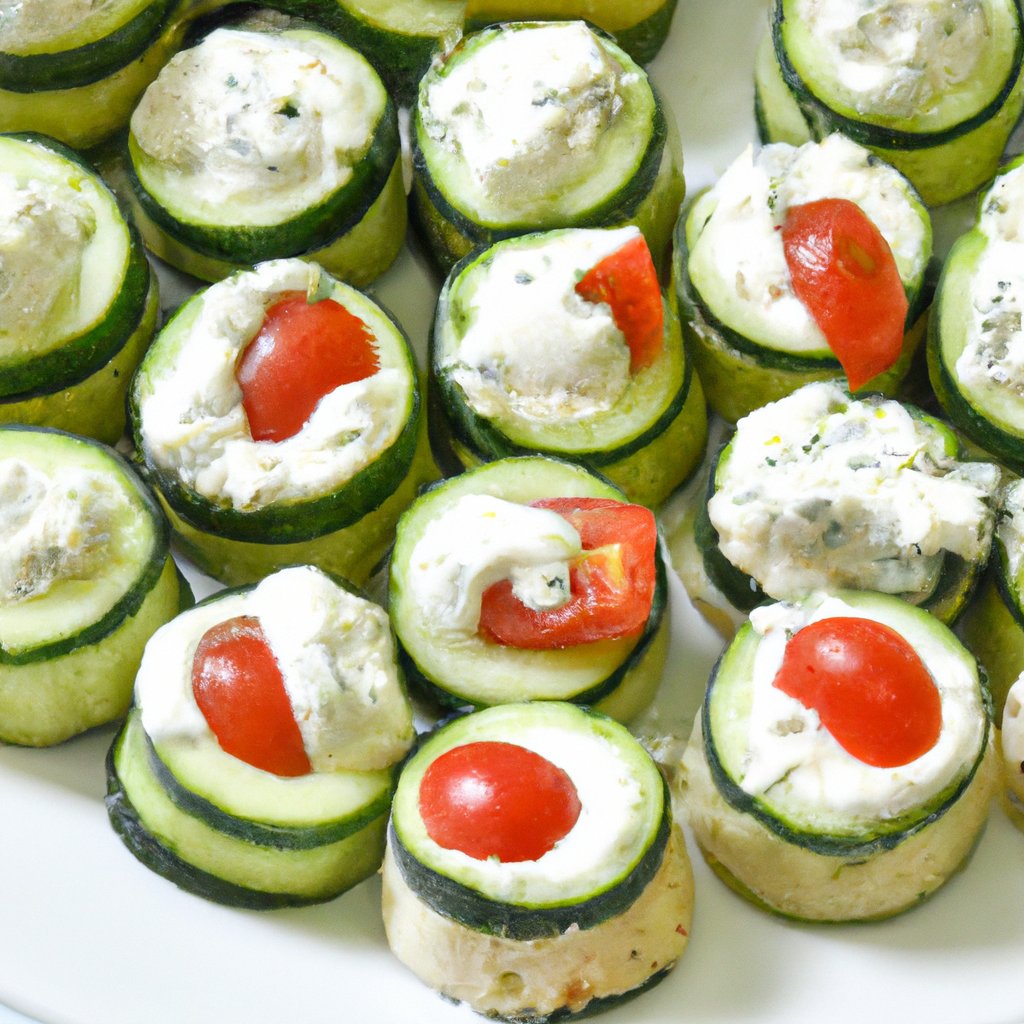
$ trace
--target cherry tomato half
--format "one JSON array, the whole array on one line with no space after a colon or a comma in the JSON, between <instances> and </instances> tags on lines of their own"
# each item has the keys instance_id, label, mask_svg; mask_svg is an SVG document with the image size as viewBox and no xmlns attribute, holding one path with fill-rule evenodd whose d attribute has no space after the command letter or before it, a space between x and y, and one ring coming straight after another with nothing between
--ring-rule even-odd
<instances>
[{"instance_id":1,"label":"cherry tomato half","mask_svg":"<svg viewBox=\"0 0 1024 1024\"><path fill-rule=\"evenodd\" d=\"M942 721L941 700L933 678L914 649L892 628L873 620L855 617L836 617L819 620L799 630L787 644L783 660L773 685L818 713L822 725L850 755L874 767L893 768L909 763L931 750L940 736Z\"/></svg>"},{"instance_id":2,"label":"cherry tomato half","mask_svg":"<svg viewBox=\"0 0 1024 1024\"><path fill-rule=\"evenodd\" d=\"M440 846L462 852L480 861L494 856L505 863L538 860L574 827L582 808L575 787L566 772L536 752L508 742L480 741L449 749L429 766L419 786L419 809L429 836Z\"/></svg>"},{"instance_id":3,"label":"cherry tomato half","mask_svg":"<svg viewBox=\"0 0 1024 1024\"><path fill-rule=\"evenodd\" d=\"M195 699L221 747L228 753L253 766L280 776L300 776L312 771L284 684L280 669L257 618L252 616L239 616L214 625L203 635L194 654L192 670L192 686Z\"/></svg>"},{"instance_id":4,"label":"cherry tomato half","mask_svg":"<svg viewBox=\"0 0 1024 1024\"><path fill-rule=\"evenodd\" d=\"M656 519L646 507L608 499L584 498L556 498L536 501L530 504L558 512L579 532L584 551L570 566L570 600L559 608L539 611L526 607L514 594L509 580L494 584L483 593L479 631L492 642L525 649L548 649L568 647L603 639L620 638L641 632L651 612L655 585Z\"/></svg>"},{"instance_id":5,"label":"cherry tomato half","mask_svg":"<svg viewBox=\"0 0 1024 1024\"><path fill-rule=\"evenodd\" d=\"M310 303L303 292L288 292L267 309L261 329L243 352L236 371L251 435L256 441L282 441L298 433L322 398L339 386L369 377L380 369L372 333L365 323L332 298Z\"/></svg>"},{"instance_id":6,"label":"cherry tomato half","mask_svg":"<svg viewBox=\"0 0 1024 1024\"><path fill-rule=\"evenodd\" d=\"M784 251L795 294L810 312L846 373L850 388L853 392L897 362L902 349L908 301L892 252L881 232L855 203L846 199L828 198L790 207L782 228Z\"/></svg>"}]
</instances>

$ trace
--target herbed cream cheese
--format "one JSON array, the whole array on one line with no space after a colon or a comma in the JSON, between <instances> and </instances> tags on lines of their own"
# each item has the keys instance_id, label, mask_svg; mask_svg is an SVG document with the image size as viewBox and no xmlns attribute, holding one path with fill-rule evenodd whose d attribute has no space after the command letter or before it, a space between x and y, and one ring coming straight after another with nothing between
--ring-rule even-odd
<instances>
[{"instance_id":1,"label":"herbed cream cheese","mask_svg":"<svg viewBox=\"0 0 1024 1024\"><path fill-rule=\"evenodd\" d=\"M197 45L174 56L144 94L130 121L134 140L146 157L161 167L161 175L173 175L183 196L212 210L244 210L242 223L280 222L303 211L346 185L366 150L386 104L386 94L362 57L331 37L309 32L274 33L218 28Z\"/></svg>"},{"instance_id":2,"label":"herbed cream cheese","mask_svg":"<svg viewBox=\"0 0 1024 1024\"><path fill-rule=\"evenodd\" d=\"M716 478L716 492L708 504L708 515L719 535L720 551L731 563L757 580L768 596L791 600L839 588L868 589L897 594L928 594L935 584L946 551L970 561L988 558L995 516L989 506L999 482L999 471L994 464L961 462L945 452L945 436L933 425L914 417L897 401L878 399L854 400L837 382L811 384L742 418Z\"/></svg>"},{"instance_id":3,"label":"herbed cream cheese","mask_svg":"<svg viewBox=\"0 0 1024 1024\"><path fill-rule=\"evenodd\" d=\"M120 9L143 6L136 0L0 0L0 51L8 53L31 52L93 20L114 21Z\"/></svg>"},{"instance_id":4,"label":"herbed cream cheese","mask_svg":"<svg viewBox=\"0 0 1024 1024\"><path fill-rule=\"evenodd\" d=\"M1004 486L999 493L997 503L998 512L996 526L996 533L1006 555L1006 575L1013 585L1020 587L1022 575L1024 571L1024 480L1015 478Z\"/></svg>"},{"instance_id":5,"label":"herbed cream cheese","mask_svg":"<svg viewBox=\"0 0 1024 1024\"><path fill-rule=\"evenodd\" d=\"M896 768L880 768L866 764L847 752L822 725L817 713L773 685L790 637L806 625L826 618L852 616L870 618L898 629L898 622L872 610L851 606L837 597L821 597L804 607L782 604L762 606L751 613L751 625L762 638L754 660L752 684L753 692L740 785L748 794L767 796L774 804L809 811L820 810L854 818L891 820L935 798L977 758L984 737L985 719L977 682L967 660L956 657L942 640L927 630L916 631L912 642L936 685L941 700L942 728L934 746L915 760Z\"/></svg>"},{"instance_id":6,"label":"herbed cream cheese","mask_svg":"<svg viewBox=\"0 0 1024 1024\"><path fill-rule=\"evenodd\" d=\"M157 631L147 645L136 681L135 697L146 732L155 743L208 737L212 734L192 691L192 663L197 644L208 629L235 616L256 616L277 662L310 761L316 773L342 769L368 771L388 767L404 755L415 737L411 709L402 687L388 616L380 607L343 589L314 567L297 565L268 576L253 589L190 609Z\"/></svg>"},{"instance_id":7,"label":"herbed cream cheese","mask_svg":"<svg viewBox=\"0 0 1024 1024\"><path fill-rule=\"evenodd\" d=\"M236 509L252 509L280 501L313 497L337 489L389 447L402 431L414 382L407 366L390 364L383 344L377 345L382 367L369 378L340 386L323 397L297 435L279 442L252 440L235 371L242 352L261 327L267 309L284 291L308 291L315 283L320 269L299 259L271 261L209 287L197 300L202 308L170 358L160 360L152 386L139 403L142 438L147 455L164 470L177 474L185 485L214 502L228 501ZM355 309L377 339L395 330L383 314L372 315L368 301Z\"/></svg>"},{"instance_id":8,"label":"herbed cream cheese","mask_svg":"<svg viewBox=\"0 0 1024 1024\"><path fill-rule=\"evenodd\" d=\"M842 198L856 203L888 242L904 285L917 285L931 254L931 229L905 178L893 168L873 157L867 149L836 133L820 141L794 147L784 143L769 144L756 152L748 146L700 202L712 211L691 247L688 273L719 319L762 344L797 353L828 351L827 341L812 316L794 292L780 231L791 207L826 198ZM714 282L714 295L729 293L729 302L715 302L705 282Z\"/></svg>"},{"instance_id":9,"label":"herbed cream cheese","mask_svg":"<svg viewBox=\"0 0 1024 1024\"><path fill-rule=\"evenodd\" d=\"M599 142L623 108L622 90L638 73L625 70L583 22L537 24L503 31L427 80L421 95L420 111L426 133L464 161L472 181L489 200L498 200L511 217L528 215L536 198L556 194L587 176L600 159Z\"/></svg>"},{"instance_id":10,"label":"herbed cream cheese","mask_svg":"<svg viewBox=\"0 0 1024 1024\"><path fill-rule=\"evenodd\" d=\"M474 267L463 280L464 287L472 282L464 299L457 299L467 326L447 353L441 367L462 390L469 405L480 415L491 419L521 418L535 422L583 419L607 411L617 403L630 384L630 352L607 304L588 301L575 292L575 286L587 271L640 233L634 226L615 230L583 229L553 233L529 245L501 245L487 261ZM460 329L453 325L450 329L452 336Z\"/></svg>"},{"instance_id":11,"label":"herbed cream cheese","mask_svg":"<svg viewBox=\"0 0 1024 1024\"><path fill-rule=\"evenodd\" d=\"M101 474L71 466L62 467L57 474L46 474L18 457L0 460L0 606L9 606L46 595L55 584L64 580L89 578L108 561L111 536L124 513L126 502L122 491Z\"/></svg>"}]
</instances>

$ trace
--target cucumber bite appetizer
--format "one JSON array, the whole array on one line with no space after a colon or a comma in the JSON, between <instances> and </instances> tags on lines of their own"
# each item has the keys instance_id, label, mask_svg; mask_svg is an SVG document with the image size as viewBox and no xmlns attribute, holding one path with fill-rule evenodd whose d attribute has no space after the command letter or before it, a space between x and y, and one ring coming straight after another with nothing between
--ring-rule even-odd
<instances>
[{"instance_id":1,"label":"cucumber bite appetizer","mask_svg":"<svg viewBox=\"0 0 1024 1024\"><path fill-rule=\"evenodd\" d=\"M688 820L709 865L732 887L763 907L791 917L827 921L880 919L912 907L936 890L964 863L985 825L998 774L985 688L975 659L937 618L893 597L861 591L819 596L803 604L772 604L756 609L717 664L683 762Z\"/></svg>"},{"instance_id":2,"label":"cucumber bite appetizer","mask_svg":"<svg viewBox=\"0 0 1024 1024\"><path fill-rule=\"evenodd\" d=\"M615 229L563 229L506 240L457 266L441 292L432 336L431 373L432 437L438 458L457 470L483 461L535 451L566 458L601 472L624 491L630 500L655 507L686 479L703 458L708 420L701 385L684 352L678 320L663 297L647 243L637 227Z\"/></svg>"},{"instance_id":3,"label":"cucumber bite appetizer","mask_svg":"<svg viewBox=\"0 0 1024 1024\"><path fill-rule=\"evenodd\" d=\"M487 1016L525 1024L591 1014L638 993L663 978L684 952L691 926L693 879L682 833L673 821L667 790L655 762L625 728L606 718L566 703L509 704L461 717L433 733L405 765L396 792L383 872L383 913L389 945L403 963L445 998L463 1003Z\"/></svg>"},{"instance_id":4,"label":"cucumber bite appetizer","mask_svg":"<svg viewBox=\"0 0 1024 1024\"><path fill-rule=\"evenodd\" d=\"M253 588L221 592L166 624L148 643L136 682L134 706L109 751L107 805L111 823L131 852L145 865L189 892L226 904L261 909L329 900L372 874L380 866L396 765L415 740L411 709L402 686L386 612L310 566L294 566L267 577Z\"/></svg>"},{"instance_id":5,"label":"cucumber bite appetizer","mask_svg":"<svg viewBox=\"0 0 1024 1024\"><path fill-rule=\"evenodd\" d=\"M204 289L187 301L159 334L133 381L130 406L135 447L168 511L183 550L205 573L228 583L254 582L271 570L298 562L310 562L360 584L371 575L393 538L395 523L422 483L435 475L421 409L414 356L402 330L373 300L306 261L295 259L268 262Z\"/></svg>"},{"instance_id":6,"label":"cucumber bite appetizer","mask_svg":"<svg viewBox=\"0 0 1024 1024\"><path fill-rule=\"evenodd\" d=\"M125 396L129 381L155 331L158 313L157 283L134 228L124 218L115 198L96 172L75 153L44 135L0 135L0 263L3 269L3 287L0 291L0 423L20 423L55 427L113 444L122 437L125 425Z\"/></svg>"},{"instance_id":7,"label":"cucumber bite appetizer","mask_svg":"<svg viewBox=\"0 0 1024 1024\"><path fill-rule=\"evenodd\" d=\"M0 131L40 131L78 149L93 147L125 126L139 97L182 42L190 0L23 0L4 4L0 17Z\"/></svg>"},{"instance_id":8,"label":"cucumber bite appetizer","mask_svg":"<svg viewBox=\"0 0 1024 1024\"><path fill-rule=\"evenodd\" d=\"M695 604L722 630L729 633L748 611L766 599L799 600L816 592L842 589L871 590L900 596L950 624L964 608L990 555L999 469L991 463L962 461L957 437L949 427L910 406L875 395L853 399L838 381L811 384L744 417L712 463L707 491L696 495L693 508L673 537L673 561Z\"/></svg>"},{"instance_id":9,"label":"cucumber bite appetizer","mask_svg":"<svg viewBox=\"0 0 1024 1024\"><path fill-rule=\"evenodd\" d=\"M191 594L170 557L168 525L155 500L125 461L110 448L88 439L44 428L0 426L0 741L31 746L52 745L123 716L130 702L133 682L146 643L151 634L191 601Z\"/></svg>"},{"instance_id":10,"label":"cucumber bite appetizer","mask_svg":"<svg viewBox=\"0 0 1024 1024\"><path fill-rule=\"evenodd\" d=\"M774 0L771 30L761 46L755 64L755 109L762 140L798 143L839 131L868 147L906 174L929 206L941 205L968 194L991 178L1022 109L1021 71L1024 48L1021 0L938 0L911 3L877 0Z\"/></svg>"},{"instance_id":11,"label":"cucumber bite appetizer","mask_svg":"<svg viewBox=\"0 0 1024 1024\"><path fill-rule=\"evenodd\" d=\"M645 73L612 40L580 22L513 22L490 27L463 38L443 62L436 63L421 81L412 132L414 168L413 207L433 255L445 270L474 248L531 231L563 227L639 226L659 267L667 256L673 226L685 190L677 131Z\"/></svg>"},{"instance_id":12,"label":"cucumber bite appetizer","mask_svg":"<svg viewBox=\"0 0 1024 1024\"><path fill-rule=\"evenodd\" d=\"M1024 310L1024 241L1018 233L1024 218L1024 158L1019 158L1004 168L981 198L975 227L957 240L945 262L936 293L928 342L929 375L937 398L953 423L977 444L1017 473L1024 472L1024 332L1021 321Z\"/></svg>"},{"instance_id":13,"label":"cucumber bite appetizer","mask_svg":"<svg viewBox=\"0 0 1024 1024\"><path fill-rule=\"evenodd\" d=\"M406 216L396 109L377 74L361 54L326 32L278 14L214 30L194 46L175 55L144 94L132 116L123 166L124 188L148 247L172 266L207 281L219 280L235 269L278 257L307 256L354 285L366 285L392 264L405 238Z\"/></svg>"},{"instance_id":14,"label":"cucumber bite appetizer","mask_svg":"<svg viewBox=\"0 0 1024 1024\"><path fill-rule=\"evenodd\" d=\"M1003 711L1000 738L1001 765L1003 776L1002 802L1014 824L1024 831L1024 674L1010 687Z\"/></svg>"},{"instance_id":15,"label":"cucumber bite appetizer","mask_svg":"<svg viewBox=\"0 0 1024 1024\"><path fill-rule=\"evenodd\" d=\"M891 394L906 375L925 330L923 281L933 249L930 216L906 178L864 148L837 134L818 143L780 144L745 150L713 187L696 197L679 219L673 256L673 279L686 335L711 407L730 422L808 382L845 374L852 390L864 388Z\"/></svg>"},{"instance_id":16,"label":"cucumber bite appetizer","mask_svg":"<svg viewBox=\"0 0 1024 1024\"><path fill-rule=\"evenodd\" d=\"M481 707L521 700L561 700L592 705L621 721L630 721L652 702L659 683L668 647L667 585L655 517L647 507L627 503L619 490L579 466L536 456L497 460L453 478L423 493L402 517L390 562L390 610L410 681L449 707Z\"/></svg>"}]
</instances>

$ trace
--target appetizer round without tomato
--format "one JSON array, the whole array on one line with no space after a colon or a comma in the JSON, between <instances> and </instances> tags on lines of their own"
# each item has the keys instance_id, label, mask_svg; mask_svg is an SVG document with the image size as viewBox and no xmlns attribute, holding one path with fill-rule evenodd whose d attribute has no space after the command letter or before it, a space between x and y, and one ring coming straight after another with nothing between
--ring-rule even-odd
<instances>
[{"instance_id":1,"label":"appetizer round without tomato","mask_svg":"<svg viewBox=\"0 0 1024 1024\"><path fill-rule=\"evenodd\" d=\"M93 441L54 430L16 426L0 427L0 741L31 746L47 746L123 716L130 702L132 683L149 636L192 599L170 556L168 524L152 496L123 459L112 450Z\"/></svg>"},{"instance_id":2,"label":"appetizer round without tomato","mask_svg":"<svg viewBox=\"0 0 1024 1024\"><path fill-rule=\"evenodd\" d=\"M435 259L446 270L474 248L527 232L562 227L613 227L634 223L644 232L657 266L667 257L673 225L684 191L679 145L674 125L645 74L614 42L580 22L517 22L494 26L463 38L450 54L427 73L420 84L412 134L414 167L413 207Z\"/></svg>"},{"instance_id":3,"label":"appetizer round without tomato","mask_svg":"<svg viewBox=\"0 0 1024 1024\"><path fill-rule=\"evenodd\" d=\"M190 2L183 0L104 0L23 0L5 4L0 23L0 132L40 131L78 149L90 148L125 127L138 98L181 43Z\"/></svg>"},{"instance_id":4,"label":"appetizer round without tomato","mask_svg":"<svg viewBox=\"0 0 1024 1024\"><path fill-rule=\"evenodd\" d=\"M179 616L152 636L135 681L135 704L108 755L108 810L111 823L131 852L149 868L190 892L226 904L261 909L329 900L374 873L380 865L397 765L415 737L410 706L404 693L386 613L311 566L294 566L271 575L252 588L222 592Z\"/></svg>"},{"instance_id":5,"label":"appetizer round without tomato","mask_svg":"<svg viewBox=\"0 0 1024 1024\"><path fill-rule=\"evenodd\" d=\"M391 265L404 240L406 217L396 110L378 75L364 57L332 35L299 22L270 18L219 28L169 61L133 111L124 160L125 191L149 249L173 266L208 281L218 280L236 269L279 257L306 256L352 284L366 285Z\"/></svg>"},{"instance_id":6,"label":"appetizer round without tomato","mask_svg":"<svg viewBox=\"0 0 1024 1024\"><path fill-rule=\"evenodd\" d=\"M843 0L774 0L771 32L762 45L755 64L756 112L762 140L799 143L838 131L867 146L906 175L931 207L968 194L992 177L1024 104L1021 81L1024 40L1020 0L935 0L913 3L873 0L852 4Z\"/></svg>"},{"instance_id":7,"label":"appetizer round without tomato","mask_svg":"<svg viewBox=\"0 0 1024 1024\"><path fill-rule=\"evenodd\" d=\"M708 863L729 885L760 906L791 917L829 921L876 920L910 908L935 891L964 863L986 822L997 773L985 688L975 659L935 617L896 598L862 591L822 595L802 604L773 604L756 609L717 664L683 762L686 807L691 827Z\"/></svg>"},{"instance_id":8,"label":"appetizer round without tomato","mask_svg":"<svg viewBox=\"0 0 1024 1024\"><path fill-rule=\"evenodd\" d=\"M806 383L845 374L853 391L865 387L891 394L906 375L925 328L923 282L933 247L930 217L906 178L840 134L819 142L796 147L780 144L745 150L713 187L698 196L678 220L672 274L686 335L711 407L730 422Z\"/></svg>"},{"instance_id":9,"label":"appetizer round without tomato","mask_svg":"<svg viewBox=\"0 0 1024 1024\"><path fill-rule=\"evenodd\" d=\"M130 396L134 441L186 553L208 574L229 583L254 582L273 569L308 561L360 584L370 576L392 540L397 517L434 471L421 412L416 371L408 340L393 320L367 296L333 279L315 265L298 259L269 262L215 284L190 299L159 334L134 380Z\"/></svg>"},{"instance_id":10,"label":"appetizer round without tomato","mask_svg":"<svg viewBox=\"0 0 1024 1024\"><path fill-rule=\"evenodd\" d=\"M627 730L607 718L565 703L510 704L464 716L433 733L404 767L396 793L383 872L383 913L389 943L396 956L436 991L485 1015L518 1022L538 1022L593 1012L634 995L664 977L684 951L690 930L693 894L692 872L681 833L673 821L668 793L656 764Z\"/></svg>"},{"instance_id":11,"label":"appetizer round without tomato","mask_svg":"<svg viewBox=\"0 0 1024 1024\"><path fill-rule=\"evenodd\" d=\"M699 494L672 540L674 563L695 604L725 633L731 632L748 611L766 599L795 600L838 589L870 590L901 596L950 624L963 610L989 557L994 523L993 500L999 481L999 468L989 463L961 461L959 443L952 429L911 406L877 396L852 398L838 381L811 384L744 417L712 464L707 491Z\"/></svg>"},{"instance_id":12,"label":"appetizer round without tomato","mask_svg":"<svg viewBox=\"0 0 1024 1024\"><path fill-rule=\"evenodd\" d=\"M130 377L155 332L158 310L157 283L134 228L125 220L114 197L94 169L75 153L48 137L27 135L0 135L0 263L3 269L3 287L0 293L0 422L49 426L97 438L111 445L121 438L125 425L125 397Z\"/></svg>"},{"instance_id":13,"label":"appetizer round without tomato","mask_svg":"<svg viewBox=\"0 0 1024 1024\"><path fill-rule=\"evenodd\" d=\"M540 456L497 460L444 482L420 496L402 517L390 563L390 610L410 680L450 707L480 707L522 700L561 700L592 705L621 721L629 721L650 704L658 687L668 645L667 587L654 514L646 507L628 504L619 490L580 467Z\"/></svg>"},{"instance_id":14,"label":"appetizer round without tomato","mask_svg":"<svg viewBox=\"0 0 1024 1024\"><path fill-rule=\"evenodd\" d=\"M456 471L483 461L534 451L565 458L601 472L635 502L656 506L687 478L702 459L707 435L707 417L701 386L683 349L677 318L664 300L647 243L636 227L614 229L570 229L527 235L500 243L458 265L445 284L437 308L431 346L432 438L439 461L448 461Z\"/></svg>"}]
</instances>

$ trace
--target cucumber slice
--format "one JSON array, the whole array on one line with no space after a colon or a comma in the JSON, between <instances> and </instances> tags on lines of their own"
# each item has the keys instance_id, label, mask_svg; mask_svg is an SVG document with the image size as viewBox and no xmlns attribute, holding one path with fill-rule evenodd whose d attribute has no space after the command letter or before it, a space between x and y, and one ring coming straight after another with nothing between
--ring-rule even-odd
<instances>
[{"instance_id":1,"label":"cucumber slice","mask_svg":"<svg viewBox=\"0 0 1024 1024\"><path fill-rule=\"evenodd\" d=\"M587 357L553 380L537 372L536 412L522 407L529 394L510 397L511 384L489 401L490 390L466 391L477 380L483 385L493 372L488 355L464 357L463 344L476 319L482 315L478 293L483 285L494 301L496 280L505 282L510 308L535 309L534 325L538 337L549 335L554 315L565 321L564 296L545 291L534 300L530 288L517 282L537 280L531 274L509 276L519 253L532 266L549 265L562 254L578 250L576 279L596 260L588 245L602 246L606 232L569 229L529 235L506 241L460 263L447 279L439 298L431 342L431 386L437 393L431 399L445 414L432 420L435 447L443 452L447 446L458 454L462 468L490 460L535 452L566 459L603 473L633 501L656 507L689 477L702 458L707 435L707 421L701 385L684 353L677 317L665 303L662 348L654 362L635 373L609 377L606 393L595 387L591 407L554 409L563 383L574 389L589 383L566 380L578 367L581 377L605 374L608 345L596 334ZM562 361L569 357L548 345L549 360ZM495 277L495 265L504 267L504 276ZM605 396L619 388L614 402ZM586 324L584 308L577 323Z\"/></svg>"},{"instance_id":2,"label":"cucumber slice","mask_svg":"<svg viewBox=\"0 0 1024 1024\"><path fill-rule=\"evenodd\" d=\"M737 634L716 667L684 761L691 826L712 867L758 904L789 916L818 920L858 920L885 917L914 905L942 885L968 856L987 818L994 782L994 752L985 687L974 659L947 628L930 615L895 598L864 592L844 592L797 607L767 606ZM814 711L803 712L819 731L797 751L751 754L771 720L761 715L782 715L781 707L767 711L773 678L789 636L807 623L834 615L867 617L893 628L918 651L942 698L943 732L934 748L902 768L873 768L845 753L819 724ZM786 776L773 784L745 782L780 757L793 759ZM817 789L807 781L820 775L831 780Z\"/></svg>"},{"instance_id":3,"label":"cucumber slice","mask_svg":"<svg viewBox=\"0 0 1024 1024\"><path fill-rule=\"evenodd\" d=\"M521 700L561 700L591 705L622 721L630 721L653 701L668 651L667 583L662 555L656 552L656 584L652 609L641 636L601 640L559 649L529 650L489 643L474 633L452 642L434 632L415 597L413 553L429 524L465 495L484 494L523 504L544 497L602 497L623 500L622 493L599 477L568 463L537 456L497 460L448 480L421 495L403 515L390 561L389 607L410 682L450 707L481 707Z\"/></svg>"}]
</instances>

